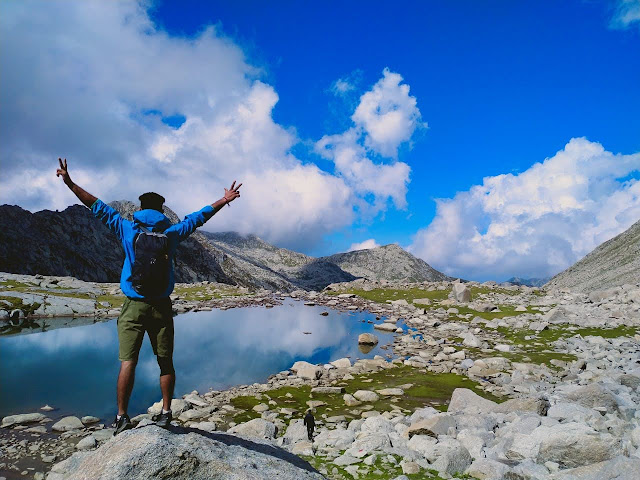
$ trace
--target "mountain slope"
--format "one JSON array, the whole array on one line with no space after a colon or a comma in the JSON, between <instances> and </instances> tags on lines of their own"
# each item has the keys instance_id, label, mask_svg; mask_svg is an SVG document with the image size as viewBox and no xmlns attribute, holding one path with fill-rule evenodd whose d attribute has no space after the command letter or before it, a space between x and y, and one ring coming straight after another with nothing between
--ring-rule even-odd
<instances>
[{"instance_id":1,"label":"mountain slope","mask_svg":"<svg viewBox=\"0 0 640 480\"><path fill-rule=\"evenodd\" d=\"M233 232L217 233L197 231L178 246L176 266L176 281L189 283L205 280L271 290L321 289L332 283L349 281L362 277L372 280L423 281L445 280L449 278L397 246L393 245L317 258L274 246L253 235L242 235ZM108 282L119 282L124 253L119 240L84 207L77 205L69 207L62 212L44 211L32 213L16 206L2 205L0 209L0 271L14 273L71 276L87 281ZM138 207L131 201L115 201L110 204L129 220ZM180 220L173 211L166 207L163 211L174 224Z\"/></svg>"},{"instance_id":2,"label":"mountain slope","mask_svg":"<svg viewBox=\"0 0 640 480\"><path fill-rule=\"evenodd\" d=\"M603 243L582 259L564 271L553 277L544 287L548 288L569 288L576 291L587 292L609 288L626 284L638 284L640 280L640 220L627 230L615 237Z\"/></svg>"},{"instance_id":3,"label":"mountain slope","mask_svg":"<svg viewBox=\"0 0 640 480\"><path fill-rule=\"evenodd\" d=\"M392 244L375 248L335 254L322 259L334 263L345 271L355 276L377 281L383 280L412 282L435 281L442 281L451 280L448 276L434 269L424 261L412 255L396 244Z\"/></svg>"}]
</instances>

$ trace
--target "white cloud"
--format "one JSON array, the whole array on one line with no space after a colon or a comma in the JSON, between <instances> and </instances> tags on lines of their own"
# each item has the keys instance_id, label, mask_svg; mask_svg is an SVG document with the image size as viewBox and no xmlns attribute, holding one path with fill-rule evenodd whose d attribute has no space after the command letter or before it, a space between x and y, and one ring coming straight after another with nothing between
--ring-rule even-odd
<instances>
[{"instance_id":1,"label":"white cloud","mask_svg":"<svg viewBox=\"0 0 640 480\"><path fill-rule=\"evenodd\" d=\"M355 90L355 86L345 79L337 79L331 86L330 91L338 96L343 96L352 91Z\"/></svg>"},{"instance_id":2,"label":"white cloud","mask_svg":"<svg viewBox=\"0 0 640 480\"><path fill-rule=\"evenodd\" d=\"M554 274L569 266L604 241L626 229L640 218L640 181L636 178L640 168L640 153L630 155L614 154L605 150L602 145L580 138L574 138L554 156L534 165L519 175L508 174L485 178L482 185L477 185L451 199L438 199L436 216L430 225L417 233L410 250L436 268L448 274L472 279L505 278L515 275L526 277L542 277Z\"/></svg>"},{"instance_id":3,"label":"white cloud","mask_svg":"<svg viewBox=\"0 0 640 480\"><path fill-rule=\"evenodd\" d=\"M610 25L614 28L623 29L627 28L632 24L636 22L640 22L640 0L617 0L614 14L613 14Z\"/></svg>"},{"instance_id":4,"label":"white cloud","mask_svg":"<svg viewBox=\"0 0 640 480\"><path fill-rule=\"evenodd\" d=\"M359 243L354 243L349 247L348 252L352 251L370 249L376 248L380 246L375 240L376 239L369 239Z\"/></svg>"},{"instance_id":5,"label":"white cloud","mask_svg":"<svg viewBox=\"0 0 640 480\"><path fill-rule=\"evenodd\" d=\"M405 162L396 161L399 146L409 141L416 129L422 125L420 121L421 116L415 97L409 96L409 85L401 84L402 76L385 69L382 78L368 91L362 95L352 117L354 126L339 134L325 136L316 143L315 148L320 155L334 162L336 171L354 191L362 195L373 195L373 205L360 205L368 215L373 215L386 208L387 200L391 199L397 208L405 208L407 187L410 180L410 167ZM378 155L392 159L389 163L374 158Z\"/></svg>"},{"instance_id":6,"label":"white cloud","mask_svg":"<svg viewBox=\"0 0 640 480\"><path fill-rule=\"evenodd\" d=\"M396 157L398 148L403 143L409 141L416 128L421 125L420 120L420 114L415 97L409 95L409 85L401 84L403 77L386 69L383 72L383 78L378 81L371 90L362 95L360 102L352 117L353 122L366 132L365 145L374 151L386 157Z\"/></svg>"},{"instance_id":7,"label":"white cloud","mask_svg":"<svg viewBox=\"0 0 640 480\"><path fill-rule=\"evenodd\" d=\"M147 2L51 2L37 3L0 3L0 67L3 73L0 116L3 175L0 181L0 203L18 204L31 210L63 208L77 200L54 175L58 156L67 156L73 180L105 200L136 199L141 192L155 190L167 197L167 204L183 215L218 199L234 178L243 182L242 197L209 223L206 228L256 233L269 240L297 248L317 242L324 234L350 224L354 218L354 205L364 202L339 173L329 174L289 153L292 146L299 141L294 131L273 122L272 111L279 97L272 87L258 80L260 72L247 62L241 49L212 26L193 38L173 37L155 27L146 13ZM177 114L185 115L187 121L176 130L164 124L160 118Z\"/></svg>"}]
</instances>

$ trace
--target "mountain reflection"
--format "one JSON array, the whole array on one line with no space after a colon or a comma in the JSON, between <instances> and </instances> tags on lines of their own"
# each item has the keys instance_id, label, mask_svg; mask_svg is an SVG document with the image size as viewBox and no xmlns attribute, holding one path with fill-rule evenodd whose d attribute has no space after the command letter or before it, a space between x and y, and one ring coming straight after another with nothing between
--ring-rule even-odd
<instances>
[{"instance_id":1,"label":"mountain reflection","mask_svg":"<svg viewBox=\"0 0 640 480\"><path fill-rule=\"evenodd\" d=\"M384 353L379 346L392 341L392 335L376 332L381 342L369 352L363 353L357 347L357 334L372 331L372 314L331 312L327 317L319 315L325 308L304 306L299 302L288 301L284 305L270 309L256 307L181 314L175 317L175 340L174 361L177 374L176 397L194 390L205 392L210 388L221 389L234 385L264 382L270 374L285 370L298 360L306 360L315 363L328 362L348 355L354 360ZM0 416L33 411L46 403L59 408L57 414L96 415L108 421L115 412L115 382L119 366L116 320L87 325L84 319L81 326L73 327L73 321L67 322L70 327L0 338ZM130 409L132 415L144 412L149 405L160 398L158 382L159 369L149 343L145 338L140 355Z\"/></svg>"}]
</instances>

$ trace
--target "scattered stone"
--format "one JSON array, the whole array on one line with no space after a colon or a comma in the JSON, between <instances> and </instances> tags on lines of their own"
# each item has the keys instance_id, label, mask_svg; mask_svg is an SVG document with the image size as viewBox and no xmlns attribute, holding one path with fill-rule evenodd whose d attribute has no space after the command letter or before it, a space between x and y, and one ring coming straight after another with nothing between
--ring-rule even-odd
<instances>
[{"instance_id":1,"label":"scattered stone","mask_svg":"<svg viewBox=\"0 0 640 480\"><path fill-rule=\"evenodd\" d=\"M364 402L374 402L378 401L379 397L375 392L367 390L358 390L352 395L358 400Z\"/></svg>"},{"instance_id":2,"label":"scattered stone","mask_svg":"<svg viewBox=\"0 0 640 480\"><path fill-rule=\"evenodd\" d=\"M11 427L19 425L23 425L42 421L48 417L40 413L29 413L27 414L20 414L7 416L2 419L1 427Z\"/></svg>"},{"instance_id":3,"label":"scattered stone","mask_svg":"<svg viewBox=\"0 0 640 480\"><path fill-rule=\"evenodd\" d=\"M73 416L68 416L63 418L57 422L52 426L52 431L62 432L78 430L83 429L84 425L81 420L77 417Z\"/></svg>"},{"instance_id":4,"label":"scattered stone","mask_svg":"<svg viewBox=\"0 0 640 480\"><path fill-rule=\"evenodd\" d=\"M358 343L362 345L374 345L378 344L378 340L377 336L374 335L369 333L363 333L359 335L358 339Z\"/></svg>"}]
</instances>

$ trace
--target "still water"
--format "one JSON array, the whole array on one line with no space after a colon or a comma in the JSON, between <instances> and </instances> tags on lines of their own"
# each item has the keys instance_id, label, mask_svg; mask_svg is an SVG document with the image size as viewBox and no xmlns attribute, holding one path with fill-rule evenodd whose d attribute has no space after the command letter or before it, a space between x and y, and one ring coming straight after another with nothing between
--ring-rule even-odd
<instances>
[{"instance_id":1,"label":"still water","mask_svg":"<svg viewBox=\"0 0 640 480\"><path fill-rule=\"evenodd\" d=\"M223 389L235 385L266 381L268 376L288 368L298 359L316 363L324 363L347 356L354 360L389 353L379 347L393 341L392 334L375 331L380 341L377 347L365 354L358 349L357 336L362 332L373 332L374 315L363 312L341 313L330 309L328 317L319 315L326 308L305 306L300 302L288 300L282 305L269 309L259 307L186 313L174 317L175 339L174 361L177 377L175 396L180 396L193 390L203 393L211 389ZM86 325L87 319L66 320L71 327L11 336L0 336L0 417L11 414L33 412L46 403L58 409L49 416L74 415L95 415L109 422L115 413L115 385L119 367L116 319ZM161 398L158 382L159 370L147 337L145 337L136 372L135 384L129 410L131 416L146 412L146 408Z\"/></svg>"}]
</instances>

